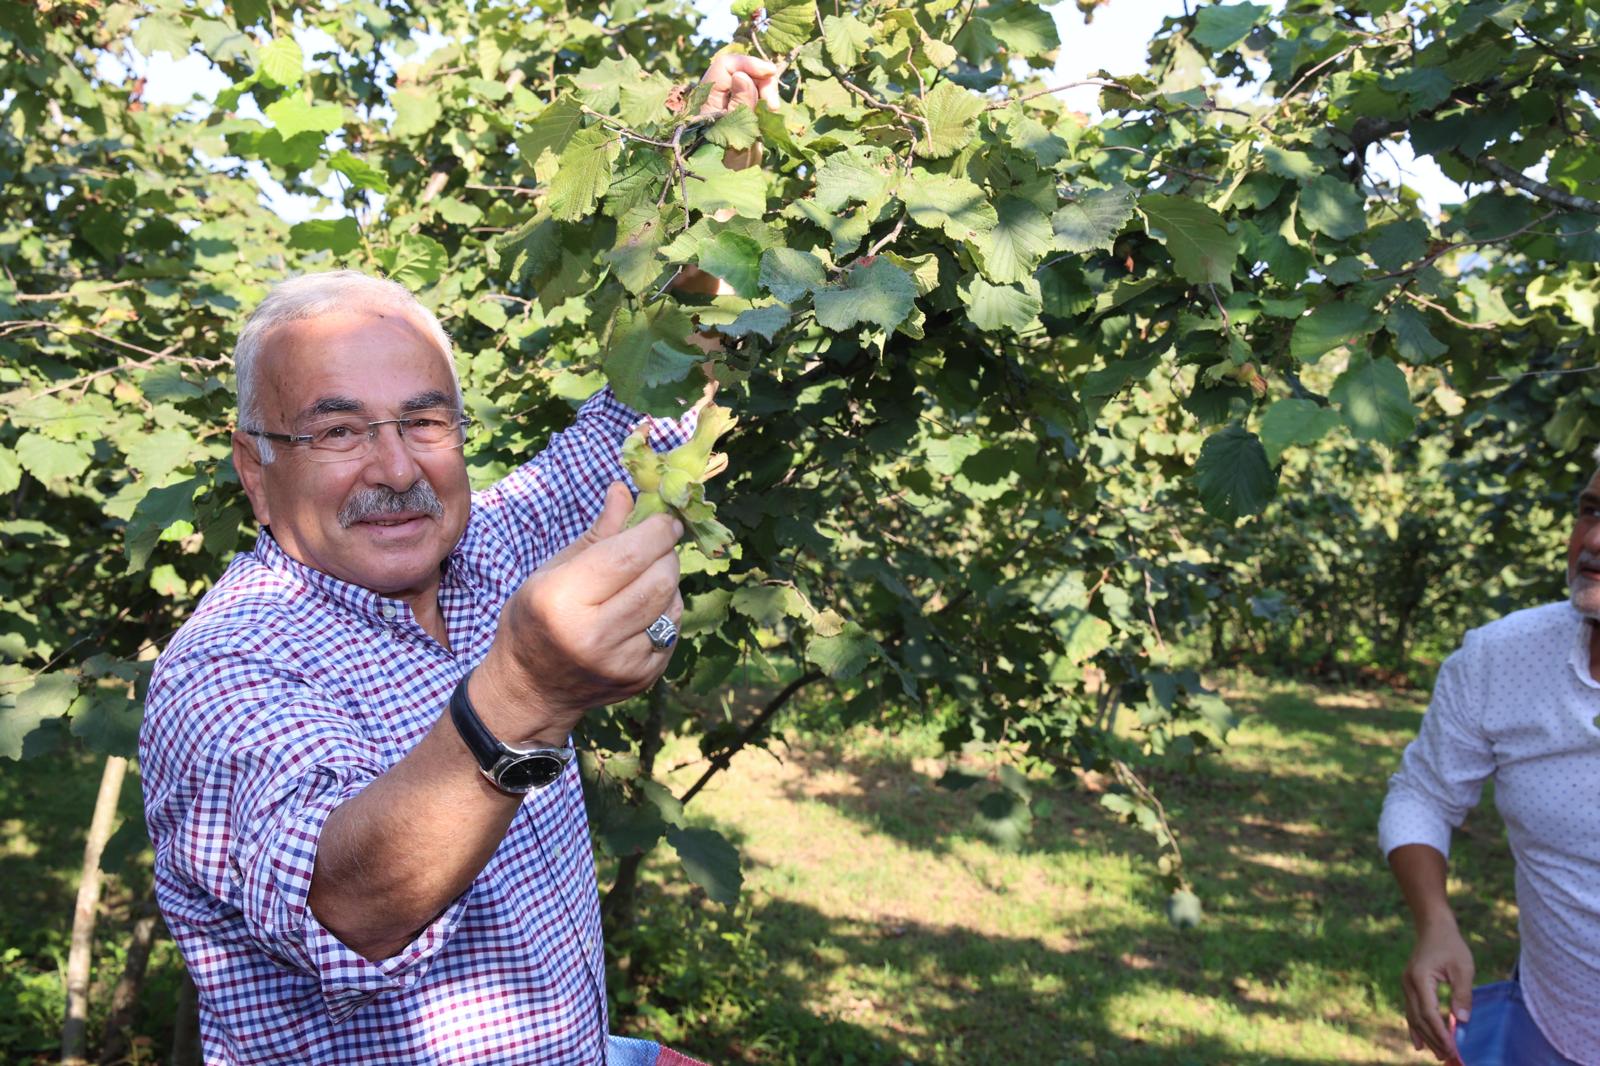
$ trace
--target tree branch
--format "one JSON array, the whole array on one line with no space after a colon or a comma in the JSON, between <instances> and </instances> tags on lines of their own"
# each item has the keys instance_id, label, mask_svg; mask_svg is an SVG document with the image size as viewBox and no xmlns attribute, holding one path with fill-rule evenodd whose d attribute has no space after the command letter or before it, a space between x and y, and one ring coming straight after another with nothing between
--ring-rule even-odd
<instances>
[{"instance_id":1,"label":"tree branch","mask_svg":"<svg viewBox=\"0 0 1600 1066\"><path fill-rule=\"evenodd\" d=\"M1482 167L1502 180L1542 200L1570 210L1591 214L1600 215L1600 201L1567 192L1531 178L1512 167L1485 155L1477 161Z\"/></svg>"},{"instance_id":2,"label":"tree branch","mask_svg":"<svg viewBox=\"0 0 1600 1066\"><path fill-rule=\"evenodd\" d=\"M728 766L732 757L746 746L762 731L770 720L800 689L824 677L820 671L811 671L792 681L770 700L730 746L711 757L711 764L701 776L679 799L686 806L704 787L714 775Z\"/></svg>"}]
</instances>

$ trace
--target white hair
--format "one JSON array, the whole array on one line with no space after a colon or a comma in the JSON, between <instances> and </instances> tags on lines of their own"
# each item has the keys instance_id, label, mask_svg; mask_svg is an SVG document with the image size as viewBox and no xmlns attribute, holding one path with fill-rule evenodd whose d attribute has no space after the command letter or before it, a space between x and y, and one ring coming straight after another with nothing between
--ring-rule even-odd
<instances>
[{"instance_id":1,"label":"white hair","mask_svg":"<svg viewBox=\"0 0 1600 1066\"><path fill-rule=\"evenodd\" d=\"M449 368L457 406L461 406L461 392L449 338L435 315L401 284L348 269L300 275L277 284L248 317L237 338L233 354L240 430L266 431L257 388L257 362L267 336L280 325L343 311L395 310L411 314L439 348ZM270 463L276 457L270 441L257 436L256 443L262 463Z\"/></svg>"}]
</instances>

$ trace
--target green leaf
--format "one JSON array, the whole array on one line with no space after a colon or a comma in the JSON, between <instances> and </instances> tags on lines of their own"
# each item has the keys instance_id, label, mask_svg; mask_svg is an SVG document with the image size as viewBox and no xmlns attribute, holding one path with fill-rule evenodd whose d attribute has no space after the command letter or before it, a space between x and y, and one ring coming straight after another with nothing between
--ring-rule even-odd
<instances>
[{"instance_id":1,"label":"green leaf","mask_svg":"<svg viewBox=\"0 0 1600 1066\"><path fill-rule=\"evenodd\" d=\"M690 210L707 214L729 211L736 215L749 218L760 218L766 212L766 179L761 167L751 167L735 171L726 169L721 158L723 150L715 145L706 145L696 152L690 161L690 169L697 177L687 181L687 199Z\"/></svg>"},{"instance_id":2,"label":"green leaf","mask_svg":"<svg viewBox=\"0 0 1600 1066\"><path fill-rule=\"evenodd\" d=\"M636 410L653 415L680 416L688 402L699 394L704 382L691 373L706 356L687 341L695 325L685 312L674 305L665 305L656 310L636 312L625 308L619 311L606 348L603 369L618 398Z\"/></svg>"},{"instance_id":3,"label":"green leaf","mask_svg":"<svg viewBox=\"0 0 1600 1066\"><path fill-rule=\"evenodd\" d=\"M516 139L519 156L540 181L547 181L554 164L572 137L583 127L584 117L581 103L571 96L563 95L553 101L528 123L527 131Z\"/></svg>"},{"instance_id":4,"label":"green leaf","mask_svg":"<svg viewBox=\"0 0 1600 1066\"><path fill-rule=\"evenodd\" d=\"M289 247L309 251L327 250L337 255L343 255L359 247L361 235L356 221L352 216L338 219L313 219L294 224L290 230Z\"/></svg>"},{"instance_id":5,"label":"green leaf","mask_svg":"<svg viewBox=\"0 0 1600 1066\"><path fill-rule=\"evenodd\" d=\"M880 647L856 622L845 622L839 632L825 636L813 634L806 644L806 658L832 680L846 680L857 675L883 651Z\"/></svg>"},{"instance_id":6,"label":"green leaf","mask_svg":"<svg viewBox=\"0 0 1600 1066\"><path fill-rule=\"evenodd\" d=\"M872 41L872 32L870 27L850 15L829 15L824 18L823 38L830 57L838 67L846 69L853 67Z\"/></svg>"},{"instance_id":7,"label":"green leaf","mask_svg":"<svg viewBox=\"0 0 1600 1066\"><path fill-rule=\"evenodd\" d=\"M816 257L807 252L784 247L767 249L761 256L759 275L760 284L785 304L793 304L810 292L822 286L826 277L824 266Z\"/></svg>"},{"instance_id":8,"label":"green leaf","mask_svg":"<svg viewBox=\"0 0 1600 1066\"><path fill-rule=\"evenodd\" d=\"M0 446L0 494L7 494L15 490L20 483L21 472L22 468L16 453L11 449Z\"/></svg>"},{"instance_id":9,"label":"green leaf","mask_svg":"<svg viewBox=\"0 0 1600 1066\"><path fill-rule=\"evenodd\" d=\"M438 280L448 263L448 253L442 244L430 237L417 234L406 234L396 248L390 250L389 277L415 292Z\"/></svg>"},{"instance_id":10,"label":"green leaf","mask_svg":"<svg viewBox=\"0 0 1600 1066\"><path fill-rule=\"evenodd\" d=\"M1054 18L1048 9L1024 0L989 5L984 10L983 17L993 37L1000 41L1008 51L1021 56L1040 56L1060 48L1061 42Z\"/></svg>"},{"instance_id":11,"label":"green leaf","mask_svg":"<svg viewBox=\"0 0 1600 1066\"><path fill-rule=\"evenodd\" d=\"M730 907L736 905L742 884L738 851L719 833L709 828L668 828L666 835L690 879L704 889L710 899Z\"/></svg>"},{"instance_id":12,"label":"green leaf","mask_svg":"<svg viewBox=\"0 0 1600 1066\"><path fill-rule=\"evenodd\" d=\"M770 0L760 6L765 10L765 27L760 34L761 43L768 52L779 55L789 53L814 38L817 32L816 21L817 10L814 0Z\"/></svg>"},{"instance_id":13,"label":"green leaf","mask_svg":"<svg viewBox=\"0 0 1600 1066\"><path fill-rule=\"evenodd\" d=\"M1228 282L1241 247L1239 235L1229 232L1221 216L1211 208L1186 196L1146 195L1139 200L1138 206L1145 216L1150 235L1165 244L1179 274L1189 282L1218 284Z\"/></svg>"},{"instance_id":14,"label":"green leaf","mask_svg":"<svg viewBox=\"0 0 1600 1066\"><path fill-rule=\"evenodd\" d=\"M998 220L994 228L978 236L974 243L982 253L984 274L997 283L1020 282L1032 276L1034 269L1055 243L1050 220L1031 203L1019 197L1007 195L994 204Z\"/></svg>"},{"instance_id":15,"label":"green leaf","mask_svg":"<svg viewBox=\"0 0 1600 1066\"><path fill-rule=\"evenodd\" d=\"M828 212L839 212L852 202L871 203L887 195L889 183L889 171L884 154L880 152L870 153L862 148L851 148L827 157L817 170L814 200L817 206Z\"/></svg>"},{"instance_id":16,"label":"green leaf","mask_svg":"<svg viewBox=\"0 0 1600 1066\"><path fill-rule=\"evenodd\" d=\"M788 324L792 316L790 310L782 304L774 304L754 308L744 311L731 323L717 327L717 331L726 335L736 337L746 336L752 333L758 334L770 342L779 330Z\"/></svg>"},{"instance_id":17,"label":"green leaf","mask_svg":"<svg viewBox=\"0 0 1600 1066\"><path fill-rule=\"evenodd\" d=\"M1299 198L1299 214L1302 221L1313 230L1339 241L1354 236L1366 230L1365 194L1353 184L1331 175L1324 174L1302 188Z\"/></svg>"},{"instance_id":18,"label":"green leaf","mask_svg":"<svg viewBox=\"0 0 1600 1066\"><path fill-rule=\"evenodd\" d=\"M387 176L383 171L345 150L341 150L328 160L329 167L349 178L353 187L360 189L369 189L386 194L391 190Z\"/></svg>"},{"instance_id":19,"label":"green leaf","mask_svg":"<svg viewBox=\"0 0 1600 1066\"><path fill-rule=\"evenodd\" d=\"M139 732L142 716L142 705L128 696L126 682L113 681L88 685L71 706L71 733L84 740L89 749L97 753L131 758L137 756Z\"/></svg>"},{"instance_id":20,"label":"green leaf","mask_svg":"<svg viewBox=\"0 0 1600 1066\"><path fill-rule=\"evenodd\" d=\"M138 435L125 448L128 464L143 473L148 481L155 483L163 480L175 469L187 463L197 448L193 435L187 429L171 428Z\"/></svg>"},{"instance_id":21,"label":"green leaf","mask_svg":"<svg viewBox=\"0 0 1600 1066\"><path fill-rule=\"evenodd\" d=\"M340 128L344 119L344 110L339 104L313 104L303 95L291 94L266 107L265 114L284 141L304 132L331 132Z\"/></svg>"},{"instance_id":22,"label":"green leaf","mask_svg":"<svg viewBox=\"0 0 1600 1066\"><path fill-rule=\"evenodd\" d=\"M730 231L724 231L711 241L701 244L698 260L699 268L726 282L741 298L752 299L759 293L762 246L749 236Z\"/></svg>"},{"instance_id":23,"label":"green leaf","mask_svg":"<svg viewBox=\"0 0 1600 1066\"><path fill-rule=\"evenodd\" d=\"M1231 522L1260 512L1274 495L1276 479L1263 446L1255 435L1236 425L1230 425L1211 435L1203 443L1194 471L1195 484L1205 511L1215 517Z\"/></svg>"},{"instance_id":24,"label":"green leaf","mask_svg":"<svg viewBox=\"0 0 1600 1066\"><path fill-rule=\"evenodd\" d=\"M144 568L156 543L168 529L180 522L191 522L195 516L193 498L196 491L204 483L200 477L194 477L173 485L149 490L138 502L124 532L124 549L128 559L127 573L136 573Z\"/></svg>"},{"instance_id":25,"label":"green leaf","mask_svg":"<svg viewBox=\"0 0 1600 1066\"><path fill-rule=\"evenodd\" d=\"M1393 336L1398 350L1403 358L1416 365L1426 364L1449 350L1447 345L1437 339L1430 330L1426 318L1418 311L1408 306L1398 306L1389 311L1384 324L1384 329Z\"/></svg>"},{"instance_id":26,"label":"green leaf","mask_svg":"<svg viewBox=\"0 0 1600 1066\"><path fill-rule=\"evenodd\" d=\"M1059 208L1052 217L1056 249L1081 254L1100 249L1110 249L1116 237L1134 213L1135 201L1130 191L1124 187L1109 189L1096 189L1085 192L1074 201Z\"/></svg>"},{"instance_id":27,"label":"green leaf","mask_svg":"<svg viewBox=\"0 0 1600 1066\"><path fill-rule=\"evenodd\" d=\"M15 447L16 457L21 466L41 482L47 483L58 478L78 478L87 470L92 459L92 450L86 442L54 440L37 432L26 432L19 438Z\"/></svg>"},{"instance_id":28,"label":"green leaf","mask_svg":"<svg viewBox=\"0 0 1600 1066\"><path fill-rule=\"evenodd\" d=\"M42 674L31 682L0 684L0 757L18 760L23 757L25 740L43 723L65 714L78 694L77 676L68 672ZM12 682L12 678L0 677L3 681Z\"/></svg>"},{"instance_id":29,"label":"green leaf","mask_svg":"<svg viewBox=\"0 0 1600 1066\"><path fill-rule=\"evenodd\" d=\"M817 322L829 330L847 330L869 323L886 330L892 329L906 319L914 307L916 292L915 282L907 272L880 257L856 266L847 272L840 287L822 288L814 292L814 303Z\"/></svg>"},{"instance_id":30,"label":"green leaf","mask_svg":"<svg viewBox=\"0 0 1600 1066\"><path fill-rule=\"evenodd\" d=\"M1011 285L993 285L980 277L972 277L963 282L958 291L968 310L968 316L979 329L989 333L1007 330L1020 333L1027 329L1036 319L1043 307L1037 283L1031 282L1019 288Z\"/></svg>"},{"instance_id":31,"label":"green leaf","mask_svg":"<svg viewBox=\"0 0 1600 1066\"><path fill-rule=\"evenodd\" d=\"M390 131L394 137L407 139L419 137L432 129L442 116L442 106L436 93L421 87L406 87L394 91L389 99L396 113Z\"/></svg>"},{"instance_id":32,"label":"green leaf","mask_svg":"<svg viewBox=\"0 0 1600 1066\"><path fill-rule=\"evenodd\" d=\"M284 88L299 86L303 76L304 64L303 53L299 45L292 37L281 36L272 38L258 53L257 71L260 78L269 84Z\"/></svg>"},{"instance_id":33,"label":"green leaf","mask_svg":"<svg viewBox=\"0 0 1600 1066\"><path fill-rule=\"evenodd\" d=\"M983 113L987 105L982 98L948 80L942 81L923 97L921 111L926 121L917 149L918 154L926 158L941 158L953 155L968 144L975 134L977 118Z\"/></svg>"},{"instance_id":34,"label":"green leaf","mask_svg":"<svg viewBox=\"0 0 1600 1066\"><path fill-rule=\"evenodd\" d=\"M193 36L182 22L156 15L146 15L133 33L132 40L135 48L147 58L164 51L175 59L182 59L189 51Z\"/></svg>"},{"instance_id":35,"label":"green leaf","mask_svg":"<svg viewBox=\"0 0 1600 1066\"><path fill-rule=\"evenodd\" d=\"M1334 383L1328 395L1338 405L1345 422L1356 437L1393 445L1403 442L1412 435L1418 410L1410 401L1408 384L1402 371L1392 361L1385 359L1364 359L1353 363Z\"/></svg>"},{"instance_id":36,"label":"green leaf","mask_svg":"<svg viewBox=\"0 0 1600 1066\"><path fill-rule=\"evenodd\" d=\"M578 131L573 135L560 155L556 172L550 183L549 209L555 218L565 221L580 221L591 215L600 198L610 186L613 164L621 149L617 135L596 124Z\"/></svg>"},{"instance_id":37,"label":"green leaf","mask_svg":"<svg viewBox=\"0 0 1600 1066\"><path fill-rule=\"evenodd\" d=\"M757 117L754 111L747 107L738 107L719 118L706 130L706 139L712 143L730 149L738 150L748 148L761 138Z\"/></svg>"},{"instance_id":38,"label":"green leaf","mask_svg":"<svg viewBox=\"0 0 1600 1066\"><path fill-rule=\"evenodd\" d=\"M493 331L503 330L509 320L509 316L502 304L494 300L480 299L470 304L468 308L468 314L474 319Z\"/></svg>"},{"instance_id":39,"label":"green leaf","mask_svg":"<svg viewBox=\"0 0 1600 1066\"><path fill-rule=\"evenodd\" d=\"M1232 47L1242 40L1270 9L1264 5L1249 3L1214 5L1202 8L1195 14L1195 27L1189 36L1195 43L1214 52L1220 52Z\"/></svg>"},{"instance_id":40,"label":"green leaf","mask_svg":"<svg viewBox=\"0 0 1600 1066\"><path fill-rule=\"evenodd\" d=\"M1290 446L1315 444L1341 423L1338 413L1311 400L1295 398L1288 398L1274 402L1261 417L1260 438L1270 463L1276 464L1284 451Z\"/></svg>"},{"instance_id":41,"label":"green leaf","mask_svg":"<svg viewBox=\"0 0 1600 1066\"><path fill-rule=\"evenodd\" d=\"M1337 301L1319 306L1296 322L1290 342L1290 354L1297 360L1310 361L1377 328L1378 318L1371 309L1355 304Z\"/></svg>"},{"instance_id":42,"label":"green leaf","mask_svg":"<svg viewBox=\"0 0 1600 1066\"><path fill-rule=\"evenodd\" d=\"M1313 181L1323 173L1309 155L1303 152L1268 144L1263 146L1261 150L1268 170L1277 175L1300 182Z\"/></svg>"},{"instance_id":43,"label":"green leaf","mask_svg":"<svg viewBox=\"0 0 1600 1066\"><path fill-rule=\"evenodd\" d=\"M965 179L915 170L898 192L913 222L928 229L941 229L954 240L960 242L970 241L991 230L998 224L998 214L981 187Z\"/></svg>"}]
</instances>

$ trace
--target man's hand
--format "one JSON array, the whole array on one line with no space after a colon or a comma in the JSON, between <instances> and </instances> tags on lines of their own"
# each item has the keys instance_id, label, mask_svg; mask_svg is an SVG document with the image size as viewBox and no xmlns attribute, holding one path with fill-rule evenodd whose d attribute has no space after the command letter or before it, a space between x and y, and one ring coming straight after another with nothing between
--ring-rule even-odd
<instances>
[{"instance_id":1,"label":"man's hand","mask_svg":"<svg viewBox=\"0 0 1600 1066\"><path fill-rule=\"evenodd\" d=\"M657 650L643 631L664 612L676 623L683 611L675 544L684 531L676 518L657 515L628 530L625 526L634 504L624 484L615 481L609 488L603 510L589 530L532 574L503 608L494 645L472 678L470 696L492 732L510 743L562 744L588 708L614 703L643 691L666 669L672 650Z\"/></svg>"},{"instance_id":2,"label":"man's hand","mask_svg":"<svg viewBox=\"0 0 1600 1066\"><path fill-rule=\"evenodd\" d=\"M782 102L777 91L779 68L767 60L726 50L715 55L701 82L710 85L712 91L702 112L707 114L730 110L739 106L755 107L757 100L763 100L773 109L779 108Z\"/></svg>"},{"instance_id":3,"label":"man's hand","mask_svg":"<svg viewBox=\"0 0 1600 1066\"><path fill-rule=\"evenodd\" d=\"M1474 969L1471 954L1453 919L1446 917L1419 928L1416 943L1402 978L1408 1026L1413 1044L1419 1051L1425 1047L1442 1061L1458 1062L1452 1027L1447 1025L1440 1011L1438 987L1442 981L1451 985L1451 1010L1457 1022L1466 1022L1470 1014Z\"/></svg>"}]
</instances>

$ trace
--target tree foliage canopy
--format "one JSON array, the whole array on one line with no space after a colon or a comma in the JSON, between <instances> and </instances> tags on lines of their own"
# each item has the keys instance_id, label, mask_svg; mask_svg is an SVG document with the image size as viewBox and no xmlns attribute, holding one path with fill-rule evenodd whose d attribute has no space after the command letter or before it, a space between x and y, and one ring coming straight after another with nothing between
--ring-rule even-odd
<instances>
[{"instance_id":1,"label":"tree foliage canopy","mask_svg":"<svg viewBox=\"0 0 1600 1066\"><path fill-rule=\"evenodd\" d=\"M710 55L678 0L386 3L63 2L0 6L1 346L8 416L1 430L0 755L26 757L76 736L97 751L130 751L148 660L241 542L246 515L228 458L232 395L228 353L244 312L286 274L345 265L387 274L416 291L452 332L470 413L487 427L468 452L480 485L509 470L603 382L640 409L669 414L699 391L697 330L722 334L715 372L738 424L723 440L731 465L707 493L735 544L718 557L686 550L687 634L665 695L594 717L589 765L597 830L618 855L669 839L715 898L730 898L738 866L720 837L683 827L682 803L649 777L661 730L694 729L713 769L766 731L783 698L816 681L836 686L845 723L933 715L949 744L1009 742L1036 768L1206 749L1227 729L1228 710L1170 650L1214 611L1259 592L1218 576L1223 530L1302 490L1300 459L1337 440L1405 449L1421 420L1472 420L1517 389L1528 425L1564 454L1593 431L1592 396L1580 377L1552 379L1595 328L1600 179L1595 0L1318 0L1210 5L1164 23L1143 72L1103 72L1098 120L1067 110L1047 76L1061 41L1050 12L1026 0L788 1L740 6L739 45L783 63L783 108L706 115L694 79ZM147 107L127 53L203 54L233 81L212 105ZM1372 166L1403 141L1473 193L1438 216ZM711 704L730 684L768 686L779 695L754 722L726 721ZM262 205L258 173L331 209L292 226ZM1001 781L985 809L997 834L1026 828L1026 787ZM696 298L668 288L684 263L726 279L732 295ZM1149 798L1135 789L1117 801L1167 839ZM1116 739L1107 713L1120 704L1138 715L1137 741ZM728 154L761 142L764 165L732 170ZM422 30L443 44L420 56Z\"/></svg>"}]
</instances>

